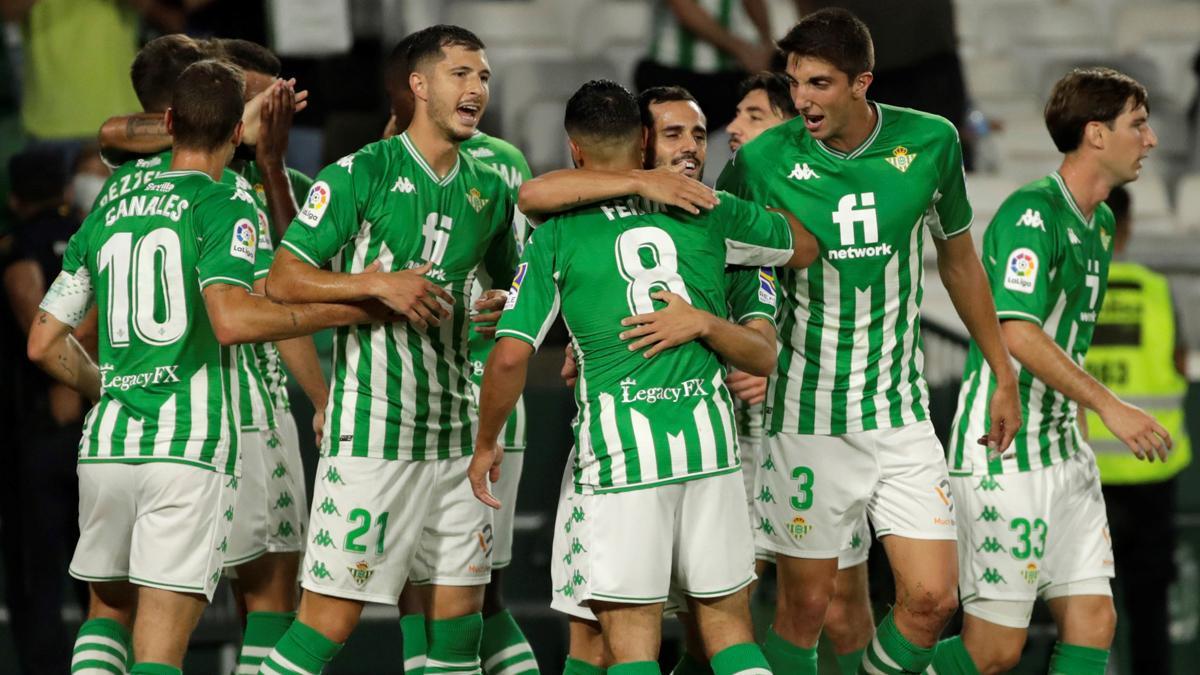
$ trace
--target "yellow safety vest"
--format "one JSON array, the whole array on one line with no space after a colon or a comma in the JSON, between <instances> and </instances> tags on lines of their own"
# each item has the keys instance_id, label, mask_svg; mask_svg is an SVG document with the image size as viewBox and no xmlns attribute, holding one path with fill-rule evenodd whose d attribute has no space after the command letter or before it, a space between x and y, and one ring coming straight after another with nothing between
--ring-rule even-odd
<instances>
[{"instance_id":1,"label":"yellow safety vest","mask_svg":"<svg viewBox=\"0 0 1200 675\"><path fill-rule=\"evenodd\" d=\"M1175 321L1167 278L1141 265L1128 262L1113 262L1110 267L1107 290L1084 368L1122 399L1152 414L1173 437L1174 447L1165 463L1141 461L1106 428L1096 413L1087 411L1089 442L1095 453L1103 484L1138 484L1164 481L1174 476L1190 463L1191 455L1184 422L1183 398L1187 387L1186 381L1175 369Z\"/></svg>"}]
</instances>

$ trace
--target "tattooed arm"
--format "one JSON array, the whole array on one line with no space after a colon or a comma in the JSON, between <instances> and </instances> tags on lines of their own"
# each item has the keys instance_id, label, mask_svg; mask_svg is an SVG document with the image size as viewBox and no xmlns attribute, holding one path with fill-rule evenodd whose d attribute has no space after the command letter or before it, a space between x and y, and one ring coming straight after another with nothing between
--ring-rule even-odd
<instances>
[{"instance_id":1,"label":"tattooed arm","mask_svg":"<svg viewBox=\"0 0 1200 675\"><path fill-rule=\"evenodd\" d=\"M27 352L30 359L54 378L95 402L100 398L100 374L98 368L71 334L74 329L71 325L63 322L45 311L40 310L30 329Z\"/></svg>"}]
</instances>

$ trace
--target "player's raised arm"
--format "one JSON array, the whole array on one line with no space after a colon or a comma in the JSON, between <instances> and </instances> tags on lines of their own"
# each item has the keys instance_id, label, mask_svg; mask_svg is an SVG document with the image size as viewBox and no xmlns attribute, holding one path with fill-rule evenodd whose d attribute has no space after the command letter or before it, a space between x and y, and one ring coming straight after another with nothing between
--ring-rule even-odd
<instances>
[{"instance_id":1,"label":"player's raised arm","mask_svg":"<svg viewBox=\"0 0 1200 675\"><path fill-rule=\"evenodd\" d=\"M544 217L580 206L622 196L637 194L649 200L681 208L693 214L716 206L718 200L712 189L667 167L649 170L615 171L583 169L564 169L550 172L523 183L520 189L518 205L522 212L532 218Z\"/></svg>"}]
</instances>

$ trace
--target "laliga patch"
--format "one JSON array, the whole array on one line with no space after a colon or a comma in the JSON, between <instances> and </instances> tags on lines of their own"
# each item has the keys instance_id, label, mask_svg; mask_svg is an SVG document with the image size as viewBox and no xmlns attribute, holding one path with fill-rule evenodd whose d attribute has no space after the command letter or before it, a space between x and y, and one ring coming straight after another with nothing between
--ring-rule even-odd
<instances>
[{"instance_id":1,"label":"laliga patch","mask_svg":"<svg viewBox=\"0 0 1200 675\"><path fill-rule=\"evenodd\" d=\"M511 285L504 308L505 311L513 309L517 304L519 292L527 270L528 263L519 263Z\"/></svg>"},{"instance_id":2,"label":"laliga patch","mask_svg":"<svg viewBox=\"0 0 1200 675\"><path fill-rule=\"evenodd\" d=\"M297 216L298 220L310 227L317 227L330 201L331 193L329 185L324 181L318 181L310 188L305 204Z\"/></svg>"},{"instance_id":3,"label":"laliga patch","mask_svg":"<svg viewBox=\"0 0 1200 675\"><path fill-rule=\"evenodd\" d=\"M759 283L758 296L760 302L775 307L777 306L777 294L775 277L772 268L766 267L759 268L758 279Z\"/></svg>"},{"instance_id":4,"label":"laliga patch","mask_svg":"<svg viewBox=\"0 0 1200 675\"><path fill-rule=\"evenodd\" d=\"M1036 253L1027 248L1019 248L1014 250L1007 261L1004 280L1004 287L1009 290L1029 294L1034 292L1036 284L1036 276L1039 263Z\"/></svg>"},{"instance_id":5,"label":"laliga patch","mask_svg":"<svg viewBox=\"0 0 1200 675\"><path fill-rule=\"evenodd\" d=\"M241 219L235 223L231 244L230 254L235 257L241 258L251 263L255 262L255 251L257 244L257 237L254 225L247 219Z\"/></svg>"},{"instance_id":6,"label":"laliga patch","mask_svg":"<svg viewBox=\"0 0 1200 675\"><path fill-rule=\"evenodd\" d=\"M257 210L258 230L258 248L270 251L272 247L270 236L270 228L267 216L262 210Z\"/></svg>"}]
</instances>

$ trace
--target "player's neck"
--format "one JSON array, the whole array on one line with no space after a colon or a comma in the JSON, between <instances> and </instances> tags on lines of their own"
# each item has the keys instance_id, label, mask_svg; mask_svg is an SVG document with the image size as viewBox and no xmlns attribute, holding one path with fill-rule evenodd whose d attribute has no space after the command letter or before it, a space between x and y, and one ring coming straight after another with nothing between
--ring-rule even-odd
<instances>
[{"instance_id":1,"label":"player's neck","mask_svg":"<svg viewBox=\"0 0 1200 675\"><path fill-rule=\"evenodd\" d=\"M1096 163L1074 155L1068 155L1063 160L1058 172L1080 211L1084 217L1090 219L1098 205L1107 198L1113 186L1106 172Z\"/></svg>"},{"instance_id":2,"label":"player's neck","mask_svg":"<svg viewBox=\"0 0 1200 675\"><path fill-rule=\"evenodd\" d=\"M226 167L226 158L224 154L218 154L207 151L200 151L192 149L177 147L173 149L170 167L170 171L198 171L206 174L215 181L219 182Z\"/></svg>"},{"instance_id":3,"label":"player's neck","mask_svg":"<svg viewBox=\"0 0 1200 675\"><path fill-rule=\"evenodd\" d=\"M445 138L444 134L425 116L418 113L414 117L409 127L404 132L425 161L439 178L445 177L454 167L457 161L459 147L459 143Z\"/></svg>"},{"instance_id":4,"label":"player's neck","mask_svg":"<svg viewBox=\"0 0 1200 675\"><path fill-rule=\"evenodd\" d=\"M843 132L836 137L832 137L825 143L830 147L841 152L848 153L858 149L870 137L876 126L878 112L873 104L865 99L861 103L854 106L850 117Z\"/></svg>"}]
</instances>

